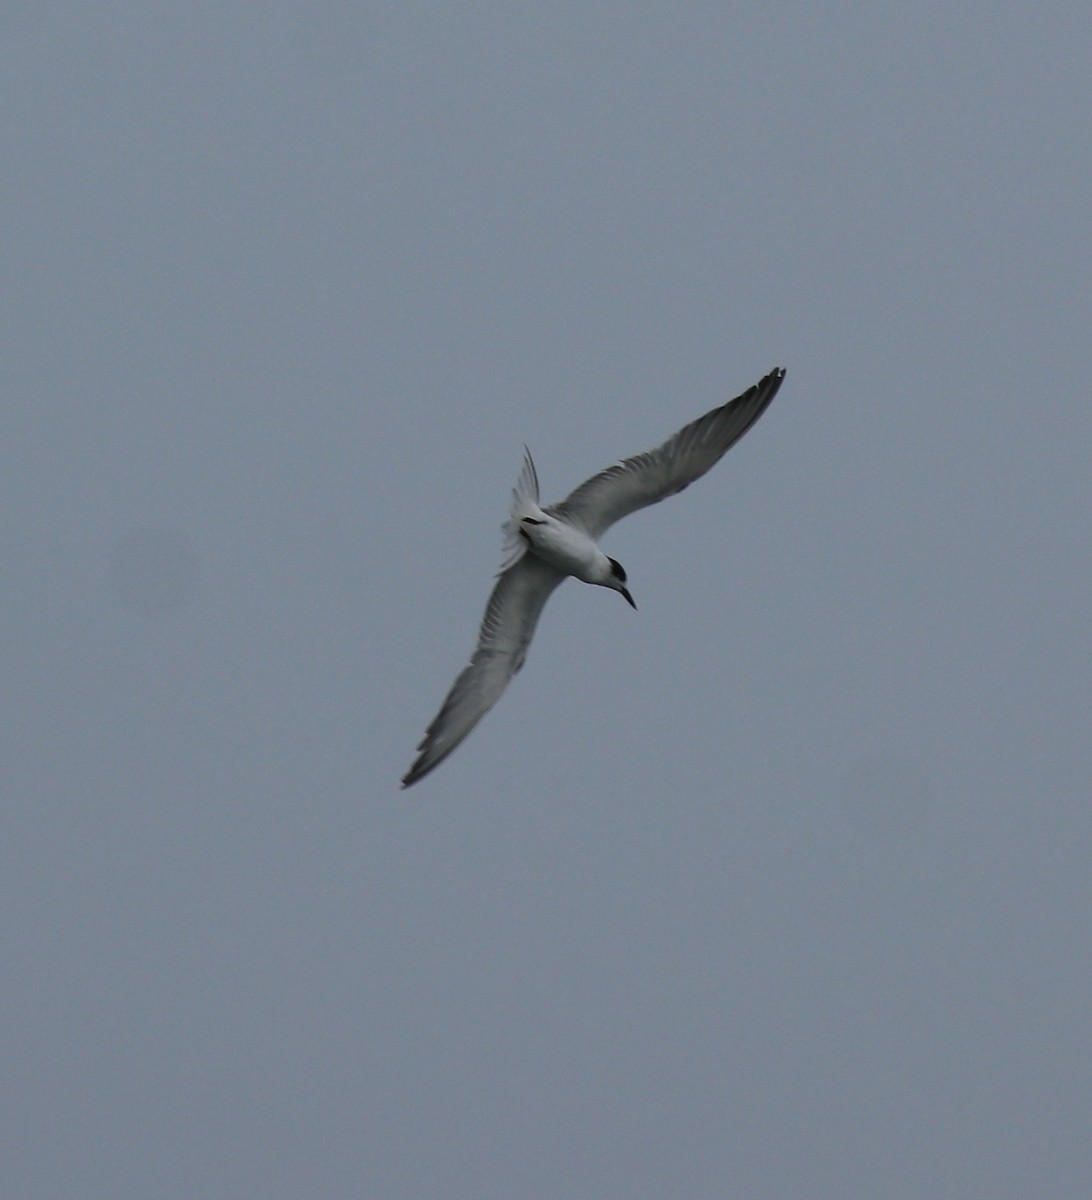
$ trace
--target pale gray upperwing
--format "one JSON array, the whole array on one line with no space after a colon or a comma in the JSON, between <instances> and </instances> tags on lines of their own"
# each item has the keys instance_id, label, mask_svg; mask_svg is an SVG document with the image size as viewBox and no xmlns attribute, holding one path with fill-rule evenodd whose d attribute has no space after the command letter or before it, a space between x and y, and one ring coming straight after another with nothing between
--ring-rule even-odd
<instances>
[{"instance_id":1,"label":"pale gray upperwing","mask_svg":"<svg viewBox=\"0 0 1092 1200\"><path fill-rule=\"evenodd\" d=\"M432 770L460 744L503 693L509 682L522 665L542 610L551 593L566 576L531 553L525 555L500 575L489 599L480 629L478 645L469 664L458 676L441 709L418 747L419 755L401 782L407 788Z\"/></svg>"},{"instance_id":2,"label":"pale gray upperwing","mask_svg":"<svg viewBox=\"0 0 1092 1200\"><path fill-rule=\"evenodd\" d=\"M546 510L583 528L595 540L614 523L633 512L679 492L708 471L754 424L775 396L786 374L780 367L738 397L690 423L656 449L622 460L584 482L560 503Z\"/></svg>"}]
</instances>

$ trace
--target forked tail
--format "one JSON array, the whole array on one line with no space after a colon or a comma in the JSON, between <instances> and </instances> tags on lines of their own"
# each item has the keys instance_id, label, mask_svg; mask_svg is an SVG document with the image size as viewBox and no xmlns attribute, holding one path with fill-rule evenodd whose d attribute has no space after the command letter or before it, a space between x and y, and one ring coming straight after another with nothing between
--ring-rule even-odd
<instances>
[{"instance_id":1,"label":"forked tail","mask_svg":"<svg viewBox=\"0 0 1092 1200\"><path fill-rule=\"evenodd\" d=\"M526 548L526 542L520 535L520 521L525 517L542 517L539 501L539 486L536 471L529 449L525 446L524 460L520 474L513 490L509 517L502 526L504 536L502 572L516 563L522 556Z\"/></svg>"}]
</instances>

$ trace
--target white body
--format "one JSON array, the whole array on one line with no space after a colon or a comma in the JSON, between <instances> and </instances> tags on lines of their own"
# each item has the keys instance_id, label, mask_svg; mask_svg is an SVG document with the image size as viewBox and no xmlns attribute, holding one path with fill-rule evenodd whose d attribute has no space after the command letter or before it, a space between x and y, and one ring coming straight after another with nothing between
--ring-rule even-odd
<instances>
[{"instance_id":1,"label":"white body","mask_svg":"<svg viewBox=\"0 0 1092 1200\"><path fill-rule=\"evenodd\" d=\"M592 539L575 526L562 521L539 508L532 516L539 524L521 524L521 536L526 540L529 551L564 574L573 576L587 583L605 585L612 576L611 561Z\"/></svg>"}]
</instances>

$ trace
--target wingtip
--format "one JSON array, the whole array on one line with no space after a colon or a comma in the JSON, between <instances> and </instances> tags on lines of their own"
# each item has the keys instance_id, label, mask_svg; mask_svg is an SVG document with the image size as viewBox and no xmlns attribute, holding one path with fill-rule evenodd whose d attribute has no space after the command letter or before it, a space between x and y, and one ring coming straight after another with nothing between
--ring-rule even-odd
<instances>
[{"instance_id":1,"label":"wingtip","mask_svg":"<svg viewBox=\"0 0 1092 1200\"><path fill-rule=\"evenodd\" d=\"M430 762L423 762L424 755L420 755L401 779L400 790L405 790L414 785L431 772L441 759L437 759Z\"/></svg>"},{"instance_id":2,"label":"wingtip","mask_svg":"<svg viewBox=\"0 0 1092 1200\"><path fill-rule=\"evenodd\" d=\"M780 388L786 376L786 369L782 367L775 367L756 384L753 391L757 393L770 393L770 400Z\"/></svg>"}]
</instances>

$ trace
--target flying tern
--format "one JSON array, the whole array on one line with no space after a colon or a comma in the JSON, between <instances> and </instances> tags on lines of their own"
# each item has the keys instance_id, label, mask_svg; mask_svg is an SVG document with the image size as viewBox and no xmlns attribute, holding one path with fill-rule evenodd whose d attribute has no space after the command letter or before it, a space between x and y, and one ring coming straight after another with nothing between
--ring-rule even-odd
<instances>
[{"instance_id":1,"label":"flying tern","mask_svg":"<svg viewBox=\"0 0 1092 1200\"><path fill-rule=\"evenodd\" d=\"M656 449L622 460L588 479L558 504L540 507L536 469L526 446L523 466L513 493L510 515L504 525L506 557L486 607L477 647L468 665L462 670L418 747L418 756L402 781L403 788L414 784L452 753L502 695L513 675L521 669L540 614L550 594L568 576L619 592L634 609L623 566L600 550L596 542L611 525L633 512L672 496L706 473L750 429L776 395L786 373L779 367L738 397L685 426Z\"/></svg>"}]
</instances>

